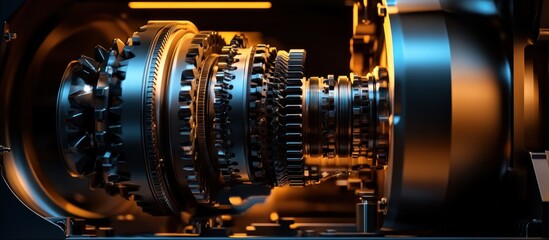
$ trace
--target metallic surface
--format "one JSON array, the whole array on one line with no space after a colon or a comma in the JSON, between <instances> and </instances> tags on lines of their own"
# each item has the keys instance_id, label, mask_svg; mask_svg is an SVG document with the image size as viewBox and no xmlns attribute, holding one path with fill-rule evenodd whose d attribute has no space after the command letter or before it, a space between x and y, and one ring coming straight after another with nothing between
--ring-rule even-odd
<instances>
[{"instance_id":1,"label":"metallic surface","mask_svg":"<svg viewBox=\"0 0 549 240\"><path fill-rule=\"evenodd\" d=\"M232 89L228 90L229 94L234 96L232 101L230 102L231 110L227 117L233 120L231 126L231 134L230 139L232 143L232 153L234 156L233 161L236 163L233 167L239 176L241 181L250 181L252 173L249 171L248 162L248 139L249 129L247 126L249 99L248 101L249 81L249 72L251 69L251 61L250 56L253 49L251 48L239 48L237 54L234 58L235 60L232 65L236 71L233 71L234 77L233 81L231 81Z\"/></svg>"},{"instance_id":2,"label":"metallic surface","mask_svg":"<svg viewBox=\"0 0 549 240\"><path fill-rule=\"evenodd\" d=\"M324 19L331 19L335 3L318 2L318 7L302 7L303 3L273 3L273 11L285 10L276 15L262 15L270 11L189 11L131 10L125 1L108 2L59 0L41 7L51 16L27 7L41 5L30 1L4 25L4 37L0 44L1 121L5 132L0 140L1 168L10 188L27 207L73 236L104 236L144 234L150 237L177 236L246 236L368 237L381 235L458 236L549 236L547 204L541 190L546 184L537 157L526 153L548 150L547 105L548 48L545 40L546 4L541 1L448 0L346 1L346 8L354 7L351 68L354 72L347 75L307 76L348 73L337 60L345 55L337 47L346 43L328 40L342 27L338 22L319 24ZM221 30L238 28L263 32L248 33L250 45L243 33L200 32L190 21L149 21L125 43L115 38L109 50L96 46L94 59L83 55L67 66L64 77L61 70L80 51L89 56L96 39L102 44L115 37L127 36L147 19L178 19L182 17L215 29L223 22ZM302 34L311 22L286 20L308 8L325 13L308 17L322 26L322 41ZM322 51L309 53L305 68L305 49L278 50L262 40L281 47L322 45ZM271 34L281 28L289 42L279 41ZM263 18L277 19L277 23L264 27Z\"/></svg>"},{"instance_id":3,"label":"metallic surface","mask_svg":"<svg viewBox=\"0 0 549 240\"><path fill-rule=\"evenodd\" d=\"M152 118L158 113L151 109L145 110L153 107L152 102L145 103L141 100L148 94L148 100L152 101L152 90L157 90L162 88L155 88L151 85L156 81L161 82L165 81L164 69L154 69L153 67L167 68L171 65L164 63L173 52L165 52L164 55L157 56L158 52L149 53L155 48L149 47L166 42L177 41L187 33L197 32L193 24L185 22L165 26L166 24L154 22L146 28L142 28L138 38L133 41L134 46L130 47L134 57L127 67L126 79L122 86L124 106L121 122L125 129L122 134L122 138L129 140L124 142L124 155L128 160L128 168L132 175L130 184L140 186L137 192L140 201L145 204L144 208L162 209L161 212L168 212L167 208L170 200L165 193L158 195L152 192L160 191L167 186L162 172L162 166L156 167L162 157L157 158L149 155L157 151L156 146L150 145L145 149L146 144L152 144L156 129L151 128L152 124L156 124ZM173 32L173 35L165 36L169 32ZM152 203L161 204L148 206ZM160 196L164 200L157 200ZM148 113L149 117L143 116ZM158 76L155 74L163 74Z\"/></svg>"},{"instance_id":4,"label":"metallic surface","mask_svg":"<svg viewBox=\"0 0 549 240\"><path fill-rule=\"evenodd\" d=\"M462 210L476 209L474 201L463 199L471 194L489 198L491 191L503 175L509 156L508 147L509 110L505 107L509 102L510 81L509 66L502 56L497 41L480 37L478 23L461 21L445 14L435 13L411 14L389 15L392 42L388 44L392 53L389 64L392 96L392 130L386 190L389 199L388 214L384 226L389 228L402 227L420 222L433 224L446 211L459 215Z\"/></svg>"},{"instance_id":5,"label":"metallic surface","mask_svg":"<svg viewBox=\"0 0 549 240\"><path fill-rule=\"evenodd\" d=\"M91 186L104 188L111 195L121 194L124 198L133 198L144 211L155 215L175 215L197 202L205 207L214 207L221 202L231 201L231 188L240 186L258 191L264 186L303 186L320 182L327 177L353 175L354 188L361 187L365 181L356 176L360 168L373 167L379 156L378 150L372 153L369 164L359 162L367 157L369 149L385 149L381 140L386 129L377 129L380 117L385 119L387 78L385 68L375 68L375 72L365 77L338 77L337 82L328 77L328 84L321 88L319 77L308 80L304 77L305 50L291 49L287 58L276 60L277 50L263 44L247 47L243 35L236 35L228 46L215 32L202 32L195 34L188 49L181 49L179 43L188 34L197 33L191 22L151 21L137 31L125 46L120 40L114 40L110 52L97 46L95 60L84 56L69 65L61 85L58 100L58 123L60 147L70 174L79 177L90 176ZM178 68L174 63L175 48L187 52L183 69L178 102L170 101L173 89L170 71ZM334 142L332 150L321 145L327 141L319 136L320 122L331 123L335 126L328 142ZM269 149L269 136L277 136L278 149L283 150L275 155ZM307 145L316 145L316 161L306 161ZM223 186L229 191L229 199L217 198ZM181 127L175 131L170 117L176 114ZM269 92L275 85L279 90L278 97ZM282 164L277 169L269 166L277 161ZM173 155L173 149L178 147L184 150ZM280 124L280 128L270 128L269 124ZM317 126L304 128L316 120ZM273 121L272 114L276 114L280 119ZM238 197L255 195L240 193ZM383 160L378 167L382 167L387 163ZM189 200L189 192L195 197ZM178 109L168 104L175 104ZM185 182L178 181L183 177Z\"/></svg>"}]
</instances>

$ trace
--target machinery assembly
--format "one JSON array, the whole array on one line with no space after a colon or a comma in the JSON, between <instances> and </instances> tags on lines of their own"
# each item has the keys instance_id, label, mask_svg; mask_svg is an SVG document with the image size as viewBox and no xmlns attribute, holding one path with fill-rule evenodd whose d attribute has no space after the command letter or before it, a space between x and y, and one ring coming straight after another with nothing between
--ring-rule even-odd
<instances>
[{"instance_id":1,"label":"machinery assembly","mask_svg":"<svg viewBox=\"0 0 549 240\"><path fill-rule=\"evenodd\" d=\"M426 0L302 1L298 3L272 2L151 2L58 0L51 3L23 0L4 7L15 9L5 16L0 65L1 120L0 165L5 183L2 202L12 211L2 217L0 235L9 238L163 237L186 238L209 237L327 237L331 238L408 237L549 237L549 185L547 103L549 1L477 0ZM18 216L19 225L34 224L35 233L22 231L10 224L9 216ZM215 30L199 30L202 21ZM350 39L350 45L344 45L332 41Z\"/></svg>"}]
</instances>

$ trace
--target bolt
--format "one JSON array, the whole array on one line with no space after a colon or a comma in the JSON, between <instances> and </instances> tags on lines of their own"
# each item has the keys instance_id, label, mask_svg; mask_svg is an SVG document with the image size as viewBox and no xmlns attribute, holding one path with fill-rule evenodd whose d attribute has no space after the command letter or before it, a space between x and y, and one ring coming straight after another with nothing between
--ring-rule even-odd
<instances>
[{"instance_id":1,"label":"bolt","mask_svg":"<svg viewBox=\"0 0 549 240\"><path fill-rule=\"evenodd\" d=\"M11 148L1 145L0 146L0 155L11 151Z\"/></svg>"},{"instance_id":2,"label":"bolt","mask_svg":"<svg viewBox=\"0 0 549 240\"><path fill-rule=\"evenodd\" d=\"M377 4L378 16L383 18L384 17L387 15L387 7L384 5L380 3Z\"/></svg>"},{"instance_id":3,"label":"bolt","mask_svg":"<svg viewBox=\"0 0 549 240\"><path fill-rule=\"evenodd\" d=\"M388 210L387 207L387 199L384 197L380 199L377 204L378 204L378 212L383 213L383 215L387 215Z\"/></svg>"},{"instance_id":4,"label":"bolt","mask_svg":"<svg viewBox=\"0 0 549 240\"><path fill-rule=\"evenodd\" d=\"M5 42L8 42L16 39L17 38L17 34L16 33L12 33L8 31L9 32L5 32L3 37Z\"/></svg>"}]
</instances>

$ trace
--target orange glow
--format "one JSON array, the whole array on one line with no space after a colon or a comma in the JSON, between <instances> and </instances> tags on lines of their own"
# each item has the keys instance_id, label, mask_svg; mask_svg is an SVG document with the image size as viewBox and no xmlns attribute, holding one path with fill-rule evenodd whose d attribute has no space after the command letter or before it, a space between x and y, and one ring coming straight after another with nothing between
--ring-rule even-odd
<instances>
[{"instance_id":1,"label":"orange glow","mask_svg":"<svg viewBox=\"0 0 549 240\"><path fill-rule=\"evenodd\" d=\"M133 9L268 9L272 6L271 2L129 2L128 6Z\"/></svg>"},{"instance_id":2,"label":"orange glow","mask_svg":"<svg viewBox=\"0 0 549 240\"><path fill-rule=\"evenodd\" d=\"M271 212L269 217L271 222L275 222L279 220L279 216L277 212Z\"/></svg>"},{"instance_id":3,"label":"orange glow","mask_svg":"<svg viewBox=\"0 0 549 240\"><path fill-rule=\"evenodd\" d=\"M233 238L246 238L247 236L247 234L245 233L235 233L232 235L228 237Z\"/></svg>"},{"instance_id":4,"label":"orange glow","mask_svg":"<svg viewBox=\"0 0 549 240\"><path fill-rule=\"evenodd\" d=\"M254 226L249 226L251 225L247 226L246 227L246 231L255 231L256 230Z\"/></svg>"},{"instance_id":5,"label":"orange glow","mask_svg":"<svg viewBox=\"0 0 549 240\"><path fill-rule=\"evenodd\" d=\"M229 196L229 201L231 204L236 206L237 205L241 205L243 201L242 201L241 197L237 196L231 196L230 198Z\"/></svg>"}]
</instances>

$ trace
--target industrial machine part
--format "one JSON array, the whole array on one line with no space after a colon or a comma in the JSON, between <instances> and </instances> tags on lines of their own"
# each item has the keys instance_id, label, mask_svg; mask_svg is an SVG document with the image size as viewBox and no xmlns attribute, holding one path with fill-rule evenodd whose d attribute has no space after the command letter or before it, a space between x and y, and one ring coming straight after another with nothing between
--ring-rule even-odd
<instances>
[{"instance_id":1,"label":"industrial machine part","mask_svg":"<svg viewBox=\"0 0 549 240\"><path fill-rule=\"evenodd\" d=\"M316 236L335 237L400 235L443 236L547 236L546 188L542 154L527 152L547 150L546 110L547 50L543 26L547 3L533 0L523 4L511 0L429 1L348 1L354 15L351 43L351 73L331 72L319 77L306 74L310 64L306 49L286 49L269 42L258 42L253 33L197 30L200 20L153 20L143 23L127 17L127 1L110 3L89 1L79 4L69 0L52 3L53 15L36 15L35 20L67 18L43 28L27 25L23 21L40 3L27 1L4 27L1 68L2 118L4 133L1 141L2 173L12 192L30 209L63 229L66 236L106 236L141 234L188 237L289 236ZM291 192L299 194L297 208L318 201L323 207L311 210L318 220L298 210L268 210L282 206ZM264 202L263 216L269 216L271 223L256 223L252 214ZM96 45L90 33L113 38L109 45ZM78 15L92 9L103 9L102 14ZM339 210L338 219L321 214ZM307 192L316 192L327 199L317 199ZM328 67L336 59L322 58ZM180 19L176 12L165 19ZM110 4L124 8L104 8Z\"/></svg>"},{"instance_id":2,"label":"industrial machine part","mask_svg":"<svg viewBox=\"0 0 549 240\"><path fill-rule=\"evenodd\" d=\"M116 38L109 50L97 45L94 58L83 56L68 65L63 77L57 101L57 127L60 151L70 174L76 177L90 176L91 188L103 187L110 195L120 194L126 198L133 197L145 212L160 215L177 214L196 204L211 206L224 201L218 196L221 189L242 185L252 188L312 185L338 175L356 176L359 185L374 181L376 170L383 171L387 164L389 121L389 75L386 67L377 67L366 76L315 77L305 78L303 73L306 56L305 50L280 51L265 44L247 45L245 35L236 35L228 44L215 32L199 32L192 23L184 21L179 22L151 21L132 36L126 43ZM357 178L362 169L367 169L362 178Z\"/></svg>"}]
</instances>

